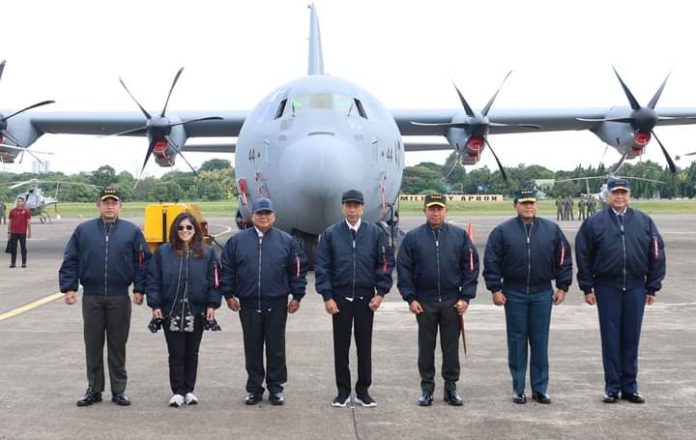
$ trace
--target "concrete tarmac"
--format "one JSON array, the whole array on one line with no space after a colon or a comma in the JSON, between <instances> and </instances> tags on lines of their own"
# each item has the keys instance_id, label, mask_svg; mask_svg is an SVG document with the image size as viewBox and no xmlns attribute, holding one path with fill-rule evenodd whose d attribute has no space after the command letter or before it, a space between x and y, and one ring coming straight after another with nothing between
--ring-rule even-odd
<instances>
[{"instance_id":1,"label":"concrete tarmac","mask_svg":"<svg viewBox=\"0 0 696 440\"><path fill-rule=\"evenodd\" d=\"M65 306L61 297L17 315L7 313L58 291L57 274L64 246L78 219L67 219L47 225L34 223L27 269L0 267L0 439L160 439L165 438L320 439L440 439L444 438L509 439L694 438L696 403L696 298L691 290L696 284L696 215L660 215L654 217L667 245L668 275L656 304L646 309L641 345L639 385L647 401L643 406L622 402L612 405L602 404L603 378L597 311L585 303L575 281L565 302L553 310L550 343L552 405L511 403L511 380L507 365L504 310L493 305L482 281L466 317L468 357L461 355L462 371L459 387L465 406L453 408L443 402L438 355L436 400L431 408L418 408L417 323L394 287L376 315L373 342L373 385L370 392L379 404L376 408L333 408L329 405L335 394L331 326L320 296L315 293L313 273L309 278L308 292L300 310L288 318L287 345L289 379L286 385L286 404L278 408L266 401L252 408L244 404L245 369L239 317L225 307L217 315L223 331L203 335L196 392L200 405L175 409L166 406L171 394L168 381L167 354L163 333L151 334L146 327L151 315L147 306L134 307L127 362L129 378L127 393L134 403L128 408L111 404L108 380L105 401L82 409L74 404L86 387L81 305ZM475 240L482 254L489 231L505 217L465 217L456 215L448 219L461 226L474 225ZM218 233L233 223L232 217L208 219ZM572 244L578 221L560 223ZM421 217L403 218L401 227L408 229L424 221Z\"/></svg>"}]
</instances>

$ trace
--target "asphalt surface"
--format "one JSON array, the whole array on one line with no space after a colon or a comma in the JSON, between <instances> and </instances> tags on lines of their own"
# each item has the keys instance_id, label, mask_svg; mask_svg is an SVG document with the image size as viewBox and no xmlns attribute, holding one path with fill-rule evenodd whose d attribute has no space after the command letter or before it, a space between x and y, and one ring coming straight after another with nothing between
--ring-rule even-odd
<instances>
[{"instance_id":1,"label":"asphalt surface","mask_svg":"<svg viewBox=\"0 0 696 440\"><path fill-rule=\"evenodd\" d=\"M417 369L417 323L394 287L376 316L373 341L373 385L370 392L379 404L376 408L333 408L329 405L335 394L330 318L325 313L311 274L308 293L300 310L287 321L288 378L285 406L275 407L266 402L251 408L243 403L245 375L241 331L238 317L226 308L217 313L223 331L203 335L196 392L201 401L197 407L168 408L169 393L166 345L162 333L152 335L146 328L151 313L146 306L134 307L127 362L129 379L127 391L134 405L120 408L109 401L108 382L104 402L83 409L74 404L86 387L81 305L66 306L61 298L11 317L1 318L2 314L57 292L57 274L65 243L78 220L69 219L47 225L33 224L34 237L29 242L29 268L0 268L0 439L133 438L138 439L185 438L390 439L493 438L537 439L651 438L678 439L694 438L696 401L696 301L692 289L696 284L696 215L662 215L654 217L667 245L668 275L656 304L646 310L641 347L639 385L648 403L641 406L624 402L612 405L602 404L603 378L596 308L585 305L581 293L574 284L565 303L553 309L550 344L552 405L511 403L511 379L508 371L503 308L494 307L482 282L466 316L469 356L463 359L459 389L465 401L463 407L450 407L441 401L442 385L438 370L436 400L431 408L418 408L419 380ZM464 227L471 221L479 249L482 253L489 231L504 218L450 216L449 220ZM210 219L214 232L223 232L233 222L231 217ZM561 225L572 244L579 222L565 222ZM423 220L419 217L403 218L402 227L407 230ZM229 236L229 232L219 237L223 243Z\"/></svg>"}]
</instances>

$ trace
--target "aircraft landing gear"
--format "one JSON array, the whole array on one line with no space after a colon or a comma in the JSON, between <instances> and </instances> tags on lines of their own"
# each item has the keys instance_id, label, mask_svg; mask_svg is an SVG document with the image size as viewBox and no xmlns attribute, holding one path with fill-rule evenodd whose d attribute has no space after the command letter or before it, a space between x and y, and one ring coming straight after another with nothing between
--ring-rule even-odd
<instances>
[{"instance_id":1,"label":"aircraft landing gear","mask_svg":"<svg viewBox=\"0 0 696 440\"><path fill-rule=\"evenodd\" d=\"M39 215L39 219L42 224L49 223L51 223L51 221L50 217L47 213L43 212L42 211Z\"/></svg>"},{"instance_id":2,"label":"aircraft landing gear","mask_svg":"<svg viewBox=\"0 0 696 440\"><path fill-rule=\"evenodd\" d=\"M316 259L318 240L317 236L296 231L293 234L293 236L303 250L308 261L308 270L314 270Z\"/></svg>"}]
</instances>

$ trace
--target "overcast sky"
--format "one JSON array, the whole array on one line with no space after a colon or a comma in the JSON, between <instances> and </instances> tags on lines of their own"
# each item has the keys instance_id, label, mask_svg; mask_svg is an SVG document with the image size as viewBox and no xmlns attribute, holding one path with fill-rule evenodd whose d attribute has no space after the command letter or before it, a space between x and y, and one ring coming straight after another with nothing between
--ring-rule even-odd
<instances>
[{"instance_id":1,"label":"overcast sky","mask_svg":"<svg viewBox=\"0 0 696 440\"><path fill-rule=\"evenodd\" d=\"M641 104L646 105L668 72L673 73L658 105L696 107L696 68L694 18L686 1L559 1L515 0L398 2L375 0L320 0L316 2L320 21L326 73L353 81L371 92L388 108L455 108L460 105L450 81L455 80L472 107L482 108L509 69L514 71L495 102L495 108L608 107L628 104L610 66L615 65ZM62 1L4 0L0 58L8 60L0 86L0 110L10 111L48 98L58 102L45 111L138 110L117 81L120 75L147 110L159 112L177 68L186 67L170 102L169 110L250 110L272 89L306 73L309 12L306 0L200 1L122 0L118 2L67 0ZM587 132L568 132L552 134L500 135L489 138L504 165L539 164L555 169L573 169L577 164L598 165L605 148L598 138ZM135 173L141 164L147 145L145 139L44 135L32 147L56 153L47 157L53 171L91 171L104 164ZM657 128L659 136L673 156L696 150L696 126ZM407 153L407 166L427 160L443 163L447 153ZM647 148L646 158L664 163L659 147L653 140ZM19 165L5 165L5 171L31 170L30 159ZM191 153L187 157L196 165L215 156ZM494 158L486 150L480 164L495 168ZM145 174L159 175L163 173L151 159ZM613 163L619 155L610 148L603 162ZM692 159L686 157L676 163L682 167ZM218 156L233 161L233 154ZM183 160L176 167L186 171Z\"/></svg>"}]
</instances>

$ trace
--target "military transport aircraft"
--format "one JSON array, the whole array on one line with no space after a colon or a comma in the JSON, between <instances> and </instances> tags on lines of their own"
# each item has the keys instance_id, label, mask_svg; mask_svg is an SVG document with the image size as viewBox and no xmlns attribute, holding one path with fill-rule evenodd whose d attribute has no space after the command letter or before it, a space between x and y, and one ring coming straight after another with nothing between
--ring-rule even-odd
<instances>
[{"instance_id":1,"label":"military transport aircraft","mask_svg":"<svg viewBox=\"0 0 696 440\"><path fill-rule=\"evenodd\" d=\"M666 79L646 106L641 105L616 71L617 77L630 105L622 107L583 109L542 109L494 110L496 91L482 110L475 110L456 88L463 108L436 110L388 110L371 94L354 84L324 72L320 33L316 9L311 4L308 74L272 90L252 111L168 111L168 102L181 71L177 73L161 111L154 113L147 111L124 86L139 108L139 112L87 112L83 113L5 112L0 113L2 142L26 148L46 133L147 136L148 145L143 168L151 156L161 166L171 166L185 151L235 152L236 183L239 194L237 224L242 228L250 223L252 201L261 196L272 198L277 211L277 226L293 234L302 241L311 258L319 234L327 225L341 219L340 196L345 189L356 188L365 193L365 219L380 224L394 236L398 229L398 194L401 186L405 151L455 149L461 164L475 164L487 147L495 156L488 140L489 134L571 130L589 130L629 159L640 155L653 137L661 147L669 167L674 169L673 161L655 134L655 125L696 124L696 108L655 108L665 85ZM196 137L228 137L237 139L227 144L187 145L187 139ZM401 136L443 136L447 143L405 142Z\"/></svg>"}]
</instances>

